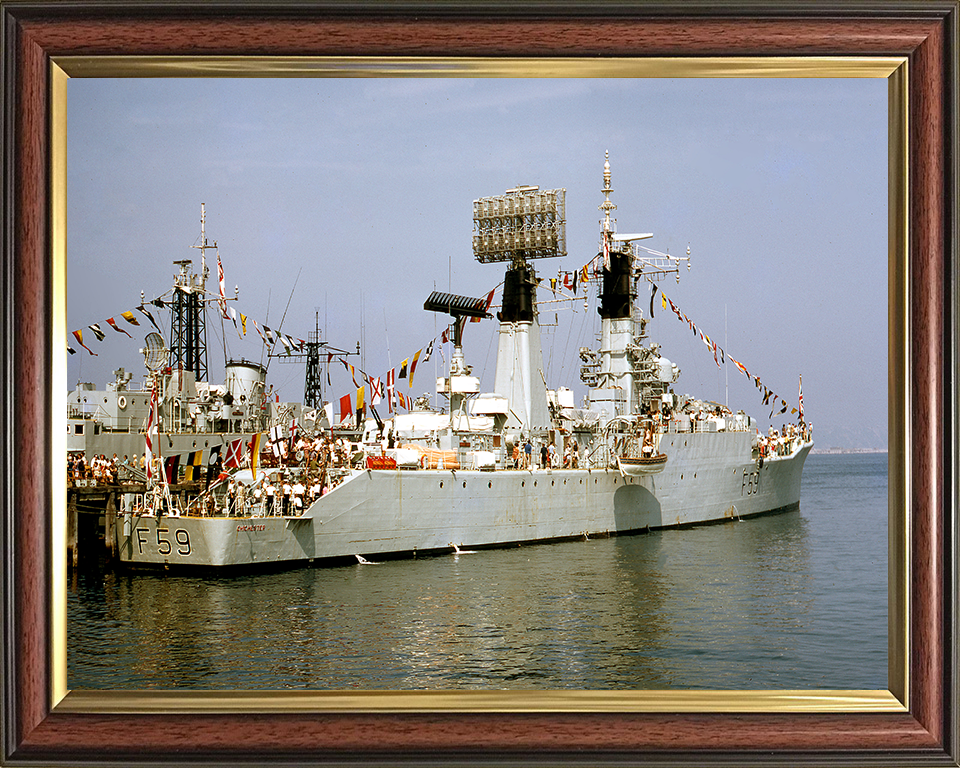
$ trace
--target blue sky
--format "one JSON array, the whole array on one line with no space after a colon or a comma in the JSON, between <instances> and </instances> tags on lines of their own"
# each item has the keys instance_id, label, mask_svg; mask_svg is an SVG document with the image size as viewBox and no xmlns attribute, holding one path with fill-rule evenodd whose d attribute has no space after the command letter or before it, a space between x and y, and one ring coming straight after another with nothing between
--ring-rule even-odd
<instances>
[{"instance_id":1,"label":"blue sky","mask_svg":"<svg viewBox=\"0 0 960 768\"><path fill-rule=\"evenodd\" d=\"M178 259L196 259L201 202L206 204L207 237L219 245L229 297L239 285L239 311L296 337L306 339L318 311L323 339L344 349L363 343L362 369L379 376L440 334L443 318L421 309L433 289L480 297L502 281L502 265L476 263L471 253L472 201L523 184L566 189L568 257L537 262L542 278L578 268L597 254L604 152L609 150L619 231L655 233L644 245L680 256L690 247L692 268L660 286L692 321L793 406L802 373L806 416L817 426L818 446L885 447L887 403L887 84L883 79L612 79L298 78L294 79L73 79L68 84L68 331L100 322L108 337L68 358L68 380L105 384L118 366L142 375L141 343L108 329L103 321L169 289ZM756 389L731 364L721 371L688 327L658 306L648 331L683 372L676 390L740 407L766 424L769 413ZM548 385L570 387L582 397L577 349L594 345L599 323L593 298L585 311L582 300L542 312ZM230 358L265 359L255 332L243 339L210 318L211 379L222 381L222 335ZM487 321L467 326L464 351L488 390L494 381L496 323ZM268 378L286 400L302 399L304 365L270 361ZM341 366L324 395L333 400L354 389ZM437 355L409 392L429 392L441 361Z\"/></svg>"}]
</instances>

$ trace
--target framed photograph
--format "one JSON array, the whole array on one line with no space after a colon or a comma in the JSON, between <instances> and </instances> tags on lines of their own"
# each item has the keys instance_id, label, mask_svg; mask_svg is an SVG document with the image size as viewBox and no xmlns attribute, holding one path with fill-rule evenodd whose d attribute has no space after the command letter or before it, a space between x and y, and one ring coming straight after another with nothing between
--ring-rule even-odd
<instances>
[{"instance_id":1,"label":"framed photograph","mask_svg":"<svg viewBox=\"0 0 960 768\"><path fill-rule=\"evenodd\" d=\"M568 762L795 764L831 760L884 765L915 759L956 766L958 757L956 625L956 305L956 70L956 3L893 4L877 12L837 5L687 8L664 5L601 5L575 11L562 5L539 7L350 4L270 6L241 3L212 11L196 5L4 4L4 343L4 556L4 759L18 764L164 762ZM68 81L105 77L154 94L166 83L191 82L202 90L211 78L407 78L425 76L437 83L450 78L502 79L501 95L523 78L590 79L595 85L644 78L678 79L869 78L886 83L887 281L888 579L887 690L844 689L726 690L467 690L347 690L161 690L153 678L147 690L69 690L66 663L66 453L63 435L63 393L70 390L63 341L72 327L67 316L68 219L67 200L68 125L84 125L85 115L68 110Z\"/></svg>"}]
</instances>

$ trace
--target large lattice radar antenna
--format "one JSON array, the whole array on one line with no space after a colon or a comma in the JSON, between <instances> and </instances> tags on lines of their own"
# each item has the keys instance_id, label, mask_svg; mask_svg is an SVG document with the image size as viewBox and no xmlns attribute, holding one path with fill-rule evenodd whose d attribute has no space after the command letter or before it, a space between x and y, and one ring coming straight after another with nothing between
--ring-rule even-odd
<instances>
[{"instance_id":1,"label":"large lattice radar antenna","mask_svg":"<svg viewBox=\"0 0 960 768\"><path fill-rule=\"evenodd\" d=\"M521 186L497 196L474 200L474 219L473 250L476 259L482 263L499 262L514 262L547 257L561 257L566 255L565 222L565 189L542 190L537 186Z\"/></svg>"},{"instance_id":2,"label":"large lattice radar antenna","mask_svg":"<svg viewBox=\"0 0 960 768\"><path fill-rule=\"evenodd\" d=\"M139 351L144 355L144 363L148 370L155 373L167 364L169 353L162 336L156 332L151 332L145 338L146 347Z\"/></svg>"}]
</instances>

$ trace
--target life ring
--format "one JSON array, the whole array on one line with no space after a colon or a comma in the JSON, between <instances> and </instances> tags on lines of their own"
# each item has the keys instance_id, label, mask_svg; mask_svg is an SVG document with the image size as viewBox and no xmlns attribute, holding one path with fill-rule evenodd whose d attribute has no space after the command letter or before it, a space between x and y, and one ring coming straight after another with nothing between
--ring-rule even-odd
<instances>
[{"instance_id":1,"label":"life ring","mask_svg":"<svg viewBox=\"0 0 960 768\"><path fill-rule=\"evenodd\" d=\"M429 469L429 459L426 453L422 454L421 453L420 464L421 469Z\"/></svg>"},{"instance_id":2,"label":"life ring","mask_svg":"<svg viewBox=\"0 0 960 768\"><path fill-rule=\"evenodd\" d=\"M125 396L121 395L118 397L117 404L119 409L123 410L127 407L127 402Z\"/></svg>"}]
</instances>

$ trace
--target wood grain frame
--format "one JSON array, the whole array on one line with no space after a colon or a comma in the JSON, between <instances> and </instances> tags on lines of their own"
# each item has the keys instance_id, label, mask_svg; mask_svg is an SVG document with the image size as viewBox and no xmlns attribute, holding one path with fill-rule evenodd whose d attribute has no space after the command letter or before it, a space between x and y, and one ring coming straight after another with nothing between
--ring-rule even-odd
<instances>
[{"instance_id":1,"label":"wood grain frame","mask_svg":"<svg viewBox=\"0 0 960 768\"><path fill-rule=\"evenodd\" d=\"M0 761L12 765L86 764L481 764L808 765L842 764L958 766L957 595L957 66L958 4L944 1L727 3L696 0L678 5L600 2L578 7L566 4L447 3L394 5L303 2L111 2L107 0L2 0L2 264L0 458L3 641ZM51 62L58 57L116 56L421 56L440 57L903 56L908 60L906 225L907 269L903 282L907 412L897 419L907 471L909 589L905 603L907 708L897 712L760 713L451 711L225 714L210 710L135 715L68 711L53 705L50 515L57 496L51 450L54 394L59 383L48 375L53 353L51 238Z\"/></svg>"}]
</instances>

